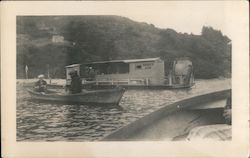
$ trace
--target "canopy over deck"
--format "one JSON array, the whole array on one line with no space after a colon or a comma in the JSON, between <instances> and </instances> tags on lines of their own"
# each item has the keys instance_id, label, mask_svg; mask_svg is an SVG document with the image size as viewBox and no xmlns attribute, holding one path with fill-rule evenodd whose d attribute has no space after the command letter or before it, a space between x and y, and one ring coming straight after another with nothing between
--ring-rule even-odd
<instances>
[{"instance_id":1,"label":"canopy over deck","mask_svg":"<svg viewBox=\"0 0 250 158\"><path fill-rule=\"evenodd\" d=\"M138 59L133 59L121 60L117 60L103 61L99 61L88 63L85 65L92 64L98 64L113 63L130 63L143 62L147 62L160 60L160 58L158 57L156 58L152 58Z\"/></svg>"},{"instance_id":2,"label":"canopy over deck","mask_svg":"<svg viewBox=\"0 0 250 158\"><path fill-rule=\"evenodd\" d=\"M70 65L64 67L66 68L72 68L80 66L82 64L74 64Z\"/></svg>"}]
</instances>

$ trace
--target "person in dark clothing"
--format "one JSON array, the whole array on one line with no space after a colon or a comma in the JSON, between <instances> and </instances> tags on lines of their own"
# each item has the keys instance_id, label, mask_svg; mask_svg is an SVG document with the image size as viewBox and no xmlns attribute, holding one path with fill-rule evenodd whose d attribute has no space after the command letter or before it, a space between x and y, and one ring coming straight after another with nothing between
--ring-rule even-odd
<instances>
[{"instance_id":1,"label":"person in dark clothing","mask_svg":"<svg viewBox=\"0 0 250 158\"><path fill-rule=\"evenodd\" d=\"M78 76L77 71L74 71L69 73L71 77L71 83L69 89L71 94L81 93L82 89L82 85L81 78Z\"/></svg>"},{"instance_id":2,"label":"person in dark clothing","mask_svg":"<svg viewBox=\"0 0 250 158\"><path fill-rule=\"evenodd\" d=\"M91 67L89 67L88 76L88 80L90 81L94 81L96 74L95 70Z\"/></svg>"},{"instance_id":3,"label":"person in dark clothing","mask_svg":"<svg viewBox=\"0 0 250 158\"><path fill-rule=\"evenodd\" d=\"M47 90L47 83L44 79L44 75L40 75L38 76L39 80L35 83L35 87L34 88L36 92L41 92L45 93Z\"/></svg>"}]
</instances>

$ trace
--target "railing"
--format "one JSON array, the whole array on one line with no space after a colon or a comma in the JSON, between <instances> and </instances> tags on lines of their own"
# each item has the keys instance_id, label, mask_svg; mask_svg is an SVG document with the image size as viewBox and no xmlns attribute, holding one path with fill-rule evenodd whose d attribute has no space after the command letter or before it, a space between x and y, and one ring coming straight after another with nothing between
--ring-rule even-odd
<instances>
[{"instance_id":1,"label":"railing","mask_svg":"<svg viewBox=\"0 0 250 158\"><path fill-rule=\"evenodd\" d=\"M102 80L98 80L98 79L94 81L88 81L84 79L81 80L83 80L83 84L89 84L93 83L97 85L149 85L149 79L147 78L145 79L118 79Z\"/></svg>"}]
</instances>

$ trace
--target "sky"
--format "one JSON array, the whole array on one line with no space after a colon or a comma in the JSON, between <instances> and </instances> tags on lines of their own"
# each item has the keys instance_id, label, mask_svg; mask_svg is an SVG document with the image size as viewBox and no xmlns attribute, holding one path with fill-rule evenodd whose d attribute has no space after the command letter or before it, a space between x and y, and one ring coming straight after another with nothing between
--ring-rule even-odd
<instances>
[{"instance_id":1,"label":"sky","mask_svg":"<svg viewBox=\"0 0 250 158\"><path fill-rule=\"evenodd\" d=\"M89 7L84 11L88 13L103 14L110 14L124 16L129 18L135 21L144 22L154 25L159 28L170 28L182 33L187 33L200 34L203 26L210 26L217 30L221 30L224 35L230 36L233 26L231 23L233 22L231 18L233 14L240 11L241 7L238 2L234 1L158 1L154 2L150 1L140 1L134 2L127 1L123 2L109 1L103 2L88 2L84 5ZM244 5L247 7L247 3Z\"/></svg>"},{"instance_id":2,"label":"sky","mask_svg":"<svg viewBox=\"0 0 250 158\"><path fill-rule=\"evenodd\" d=\"M248 2L244 0L226 1L184 1L178 0L180 1L78 1L48 2L50 1L42 2L29 1L25 3L23 2L14 2L20 5L14 8L17 15L118 15L130 18L135 21L148 23L160 28L170 28L182 33L187 33L200 34L203 26L210 26L217 30L219 30L230 38L235 36L236 38L248 28L249 24Z\"/></svg>"},{"instance_id":3,"label":"sky","mask_svg":"<svg viewBox=\"0 0 250 158\"><path fill-rule=\"evenodd\" d=\"M174 2L176 3L170 3L160 4L160 3L150 7L151 9L144 12L143 7L140 12L133 11L130 13L137 13L135 14L131 14L127 13L123 15L137 21L145 22L153 24L157 27L162 28L174 28L177 32L199 34L201 33L202 26L211 26L216 29L218 29L222 31L225 30L225 21L226 15L222 12L224 12L225 8L222 3L208 5L204 3L204 6L201 2L201 4L188 3L184 4ZM137 10L136 8L133 10Z\"/></svg>"}]
</instances>

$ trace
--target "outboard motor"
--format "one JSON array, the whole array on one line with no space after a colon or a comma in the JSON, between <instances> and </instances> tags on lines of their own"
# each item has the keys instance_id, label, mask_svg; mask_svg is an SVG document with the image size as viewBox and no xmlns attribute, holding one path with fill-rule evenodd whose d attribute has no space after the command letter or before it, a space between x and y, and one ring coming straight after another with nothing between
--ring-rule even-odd
<instances>
[{"instance_id":1,"label":"outboard motor","mask_svg":"<svg viewBox=\"0 0 250 158\"><path fill-rule=\"evenodd\" d=\"M178 58L180 59L176 59L173 63L172 81L174 85L192 86L194 82L193 68L192 61L188 58Z\"/></svg>"}]
</instances>

